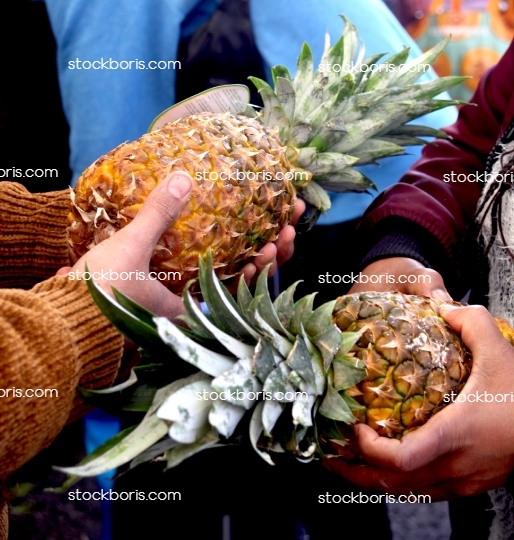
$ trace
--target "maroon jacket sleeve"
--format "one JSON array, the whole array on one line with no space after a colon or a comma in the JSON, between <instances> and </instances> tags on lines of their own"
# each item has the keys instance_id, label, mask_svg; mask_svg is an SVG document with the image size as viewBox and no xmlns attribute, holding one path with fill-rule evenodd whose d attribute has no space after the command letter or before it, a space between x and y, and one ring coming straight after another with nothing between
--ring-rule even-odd
<instances>
[{"instance_id":1,"label":"maroon jacket sleeve","mask_svg":"<svg viewBox=\"0 0 514 540\"><path fill-rule=\"evenodd\" d=\"M514 41L499 63L483 77L470 105L462 106L456 123L445 129L451 139L445 140L439 139L424 149L422 156L397 184L393 185L377 198L367 211L359 229L365 233L363 266L381 258L404 256L415 258L439 271L448 263L455 275L459 275L459 247L468 225L472 223L482 187L481 183L466 181L448 181L454 172L453 179L475 176L484 172L488 155L514 115Z\"/></svg>"}]
</instances>

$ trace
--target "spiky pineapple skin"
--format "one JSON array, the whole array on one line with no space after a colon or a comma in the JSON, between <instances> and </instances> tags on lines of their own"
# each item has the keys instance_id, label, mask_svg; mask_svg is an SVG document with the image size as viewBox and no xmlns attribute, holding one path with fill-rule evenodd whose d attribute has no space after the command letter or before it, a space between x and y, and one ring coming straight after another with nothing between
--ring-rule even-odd
<instances>
[{"instance_id":1,"label":"spiky pineapple skin","mask_svg":"<svg viewBox=\"0 0 514 540\"><path fill-rule=\"evenodd\" d=\"M188 280L198 276L198 257L205 257L208 248L212 250L216 272L221 279L237 274L248 260L265 244L276 240L279 231L291 221L297 194L292 182L294 170L276 133L256 120L240 115L203 113L179 119L130 143L122 144L92 164L78 180L68 221L68 238L73 258L79 258L94 246L128 224L136 216L152 189L173 171L187 171L194 181L190 199L176 221L163 235L155 248L150 265L151 271L168 273L169 278L163 280L172 292L180 294Z\"/></svg>"},{"instance_id":2,"label":"spiky pineapple skin","mask_svg":"<svg viewBox=\"0 0 514 540\"><path fill-rule=\"evenodd\" d=\"M425 296L414 296L397 293L377 293L369 292L339 297L334 309L333 319L341 331L362 332L361 337L350 352L366 365L367 377L348 391L365 409L355 412L356 417L374 429L382 436L399 438L427 422L429 418L451 402L448 396L459 393L469 376L471 369L471 356L461 339L439 315L439 309L444 303Z\"/></svg>"}]
</instances>

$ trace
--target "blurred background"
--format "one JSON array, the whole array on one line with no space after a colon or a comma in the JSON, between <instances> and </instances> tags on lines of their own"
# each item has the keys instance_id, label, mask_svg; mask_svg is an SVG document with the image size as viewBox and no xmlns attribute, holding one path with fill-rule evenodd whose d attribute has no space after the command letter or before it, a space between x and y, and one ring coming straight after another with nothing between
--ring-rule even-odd
<instances>
[{"instance_id":1,"label":"blurred background","mask_svg":"<svg viewBox=\"0 0 514 540\"><path fill-rule=\"evenodd\" d=\"M56 169L59 173L50 178L0 178L20 182L33 192L66 189L81 172L80 167L69 163L71 152L81 152L70 147L70 125L64 112L59 75L58 48L51 23L52 15L54 28L64 23L57 1L44 1L18 0L2 7L6 30L0 33L2 80L0 87L0 169ZM75 465L92 448L118 429L120 422L95 412L84 421L67 427L53 445L15 474L9 481L13 495L10 540L107 540L111 538L111 508L98 502L69 502L66 495L46 493L43 488L59 485L63 476L53 471L51 465ZM402 25L424 51L450 33L454 40L434 67L440 75L461 74L474 76L454 97L469 99L481 75L499 59L514 35L514 0L385 0L396 19L386 9L380 12L385 26L373 30L379 32L394 25L400 42L407 42ZM165 94L177 101L215 85L246 81L248 73L266 78L266 56L262 57L253 34L247 2L225 2L220 6L215 0L200 3L180 20L180 36L176 37L177 58L183 65ZM388 505L392 539L397 540L445 540L451 535L447 503L427 505ZM351 243L351 232L365 205L361 209L320 226L318 235L299 246L295 268L301 265L302 257L313 258L313 245L329 239L322 249L327 251L343 237ZM92 479L80 481L79 490L94 491L111 484ZM310 534L298 522L293 536L298 540L307 540ZM382 173L390 183L399 179L400 170L393 176L383 167ZM437 127L451 123L455 113L437 120ZM298 272L283 273L284 283L298 279ZM132 135L128 133L117 140L109 141L103 152ZM83 127L76 124L78 116L70 113L68 118L77 132ZM345 12L345 1L340 2L339 12ZM156 0L148 0L149 9L157 4ZM66 38L61 35L61 46L67 45ZM349 257L348 270L356 262ZM251 101L257 104L259 97L254 94ZM72 138L72 146L80 144ZM338 274L346 273L338 266ZM124 120L130 125L132 117ZM192 468L187 474L195 476ZM382 537L387 539L388 529Z\"/></svg>"}]
</instances>

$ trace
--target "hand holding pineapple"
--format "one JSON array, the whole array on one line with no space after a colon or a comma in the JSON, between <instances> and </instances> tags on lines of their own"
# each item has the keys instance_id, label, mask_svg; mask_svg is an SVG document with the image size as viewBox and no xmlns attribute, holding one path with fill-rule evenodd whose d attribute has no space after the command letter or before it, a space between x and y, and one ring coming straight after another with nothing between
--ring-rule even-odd
<instances>
[{"instance_id":1,"label":"hand holding pineapple","mask_svg":"<svg viewBox=\"0 0 514 540\"><path fill-rule=\"evenodd\" d=\"M376 432L364 424L356 426L357 443L362 457L369 464L357 465L334 459L326 461L326 467L364 489L383 491L395 494L407 494L411 492L430 495L433 501L477 494L504 484L509 474L514 468L514 402L474 402L457 400L429 420L426 425L398 440L378 436ZM472 353L474 363L470 377L462 391L464 395L489 393L493 395L506 394L510 397L514 387L514 350L501 334L494 319L485 308L477 306L455 308L441 308L441 313L454 330L462 335L463 340Z\"/></svg>"},{"instance_id":2,"label":"hand holding pineapple","mask_svg":"<svg viewBox=\"0 0 514 540\"><path fill-rule=\"evenodd\" d=\"M90 272L104 272L115 278L108 279L95 279L106 291L111 292L111 285L128 294L154 313L172 318L184 312L182 299L169 291L160 281L149 279L149 262L156 244L163 233L176 219L189 199L192 184L188 173L174 173L154 189L134 221L105 241L96 246L77 261L73 267L66 267L59 270L58 274L69 274L71 279L79 279L86 269L86 263ZM275 244L266 244L255 259L244 267L242 271L248 281L270 263L274 269L292 255L295 232L293 226L287 226L281 232ZM302 203L297 206L294 217L297 221L305 207ZM131 279L115 279L116 277L131 272Z\"/></svg>"},{"instance_id":3,"label":"hand holding pineapple","mask_svg":"<svg viewBox=\"0 0 514 540\"><path fill-rule=\"evenodd\" d=\"M368 276L384 275L393 276L395 282L391 283L392 280L382 280L378 283L374 283L370 278L367 283L357 283L353 285L349 292L354 293L365 292L371 290L379 292L401 292L405 294L420 295L426 295L442 301L451 301L452 299L446 289L442 276L434 270L426 267L414 259L403 257L390 257L392 258L382 259L369 264L360 274ZM401 276L427 276L422 279L410 280L415 282L410 284L404 277L405 284L398 279Z\"/></svg>"}]
</instances>

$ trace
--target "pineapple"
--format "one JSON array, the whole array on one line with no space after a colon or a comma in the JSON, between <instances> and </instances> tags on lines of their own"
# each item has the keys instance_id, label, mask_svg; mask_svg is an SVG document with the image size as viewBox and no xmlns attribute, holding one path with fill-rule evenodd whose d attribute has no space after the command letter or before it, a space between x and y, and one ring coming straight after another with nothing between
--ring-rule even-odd
<instances>
[{"instance_id":1,"label":"pineapple","mask_svg":"<svg viewBox=\"0 0 514 540\"><path fill-rule=\"evenodd\" d=\"M131 466L160 456L171 468L197 452L219 443L237 441L244 426L249 427L250 440L256 451L271 465L273 452L288 452L303 461L329 456L353 456L351 424L364 421L382 436L399 438L424 424L451 401L445 397L462 389L471 371L471 356L459 337L438 314L442 302L430 298L393 293L368 292L344 296L313 309L314 293L293 302L295 283L272 302L268 292L266 271L260 274L253 297L241 278L236 302L217 278L209 251L207 261L200 260L199 278L201 291L210 311L209 316L202 313L186 286L184 300L187 314L182 317L188 328L177 326L167 319L154 316L117 291L114 300L90 281L88 285L98 306L127 337L139 344L150 354L149 365L138 368L138 378L158 362L165 362L170 370L161 365L158 389L134 377L116 389L96 392L96 397L115 399L119 407L122 394L129 392L128 407L130 411L141 396L153 396L144 408L147 414L138 426L101 450L95 458L64 471L72 475L91 476L130 462ZM166 352L167 346L197 371L187 377L167 383L166 377L178 367ZM513 330L500 322L504 334L512 343Z\"/></svg>"},{"instance_id":2,"label":"pineapple","mask_svg":"<svg viewBox=\"0 0 514 540\"><path fill-rule=\"evenodd\" d=\"M377 65L383 54L364 59L364 48L359 47L356 28L346 18L343 35L332 47L327 36L321 64L354 65L354 72L314 70L311 50L307 44L303 45L294 79L283 65L273 68L274 89L261 79L252 78L266 105L258 115L248 106L246 115L199 113L177 120L132 142L120 145L85 170L71 195L72 207L68 220L68 238L73 257L77 258L132 220L152 189L172 171L187 171L193 178L192 198L176 222L160 239L151 261L151 270L170 271L167 285L179 295L189 279L197 276L199 259L212 250L217 275L222 279L235 275L263 245L276 239L280 230L290 222L297 194L311 205L310 222L331 207L327 191L365 191L374 185L354 166L373 163L380 158L402 154L405 146L424 144L423 136L446 136L442 131L405 123L427 113L458 102L432 99L462 81L464 77L448 77L426 83L414 84L423 72L420 67L434 62L448 41L441 43L415 60L404 64L410 51L406 47L371 71L361 66Z\"/></svg>"}]
</instances>

